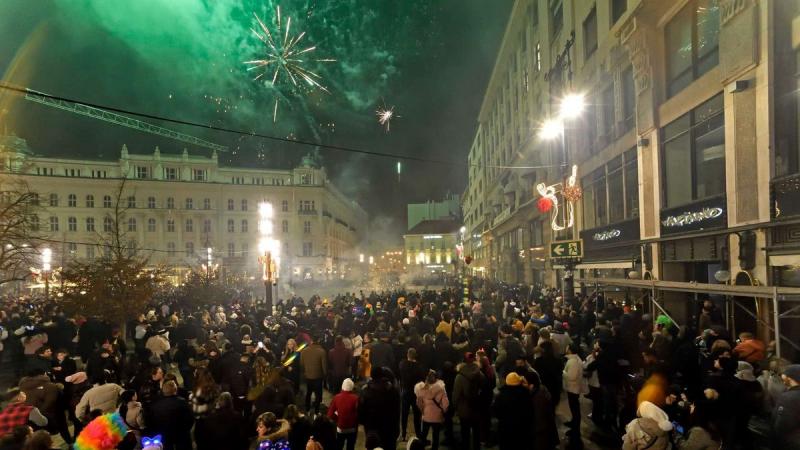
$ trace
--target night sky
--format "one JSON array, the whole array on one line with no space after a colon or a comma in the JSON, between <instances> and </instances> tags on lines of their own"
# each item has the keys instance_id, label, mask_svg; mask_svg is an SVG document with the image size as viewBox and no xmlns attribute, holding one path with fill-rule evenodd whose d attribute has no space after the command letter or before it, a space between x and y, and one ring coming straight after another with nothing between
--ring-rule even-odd
<instances>
[{"instance_id":1,"label":"night sky","mask_svg":"<svg viewBox=\"0 0 800 450\"><path fill-rule=\"evenodd\" d=\"M0 73L4 82L56 95L118 108L280 137L410 156L464 162L474 135L478 112L513 0L154 0L3 0L0 4ZM403 161L403 175L398 183L395 159L345 153L323 148L315 152L338 187L360 203L371 216L373 230L398 237L405 229L405 203L441 198L449 191L460 194L466 184L466 167ZM36 154L115 159L123 142L133 153L151 153L157 144L163 153L177 153L188 146L190 153L209 153L204 149L47 108L0 90L0 132L6 129L26 139ZM318 74L329 93L294 87L291 83L252 81L258 71L248 72L244 61L263 57L265 48L249 29L256 26L254 11L274 30L276 6L280 6L283 22L292 17L291 35L306 31L300 47L317 46L310 58L332 58L335 62L306 62L304 66ZM233 165L290 168L315 148L171 124L151 122L231 147L232 151L219 158ZM388 133L378 124L374 111L383 105L394 106L396 116ZM279 98L277 121L273 122L274 99Z\"/></svg>"}]
</instances>

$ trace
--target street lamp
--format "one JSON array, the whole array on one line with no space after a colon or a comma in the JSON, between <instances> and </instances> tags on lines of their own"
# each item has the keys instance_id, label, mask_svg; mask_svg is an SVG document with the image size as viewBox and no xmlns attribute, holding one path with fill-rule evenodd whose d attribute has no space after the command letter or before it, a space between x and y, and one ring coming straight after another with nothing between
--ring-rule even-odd
<instances>
[{"instance_id":1,"label":"street lamp","mask_svg":"<svg viewBox=\"0 0 800 450\"><path fill-rule=\"evenodd\" d=\"M272 237L273 225L272 221L273 215L273 208L270 202L263 202L259 204L259 234L260 236L258 245L259 257L259 262L262 266L262 277L265 287L265 299L267 314L271 316L273 314L272 297L272 286L277 284L280 260L280 242Z\"/></svg>"},{"instance_id":2,"label":"street lamp","mask_svg":"<svg viewBox=\"0 0 800 450\"><path fill-rule=\"evenodd\" d=\"M577 118L583 111L585 107L585 99L584 94L574 93L566 96L561 100L559 111L559 116L562 120L573 119Z\"/></svg>"},{"instance_id":3,"label":"street lamp","mask_svg":"<svg viewBox=\"0 0 800 450\"><path fill-rule=\"evenodd\" d=\"M43 274L45 283L45 300L49 300L49 277L51 269L52 251L50 248L44 248L41 255L42 269Z\"/></svg>"}]
</instances>

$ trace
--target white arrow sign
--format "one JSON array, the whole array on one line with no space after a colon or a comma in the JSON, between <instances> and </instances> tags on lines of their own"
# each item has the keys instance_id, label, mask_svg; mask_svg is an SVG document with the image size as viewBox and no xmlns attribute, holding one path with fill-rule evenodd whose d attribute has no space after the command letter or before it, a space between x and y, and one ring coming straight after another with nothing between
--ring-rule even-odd
<instances>
[{"instance_id":1,"label":"white arrow sign","mask_svg":"<svg viewBox=\"0 0 800 450\"><path fill-rule=\"evenodd\" d=\"M563 254L564 250L564 246L563 245L559 245L555 247L554 251L557 255L561 256Z\"/></svg>"}]
</instances>

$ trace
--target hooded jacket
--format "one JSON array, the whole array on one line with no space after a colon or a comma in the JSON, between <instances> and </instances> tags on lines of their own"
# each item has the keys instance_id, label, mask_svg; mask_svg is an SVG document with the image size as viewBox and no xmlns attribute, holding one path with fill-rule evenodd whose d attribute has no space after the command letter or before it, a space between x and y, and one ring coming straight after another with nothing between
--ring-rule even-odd
<instances>
[{"instance_id":1,"label":"hooded jacket","mask_svg":"<svg viewBox=\"0 0 800 450\"><path fill-rule=\"evenodd\" d=\"M639 417L631 421L626 427L626 432L623 438L623 450L664 450L668 448L670 444L669 433L672 429L672 425L667 414L660 408L651 402L645 401L639 406L638 413Z\"/></svg>"},{"instance_id":2,"label":"hooded jacket","mask_svg":"<svg viewBox=\"0 0 800 450\"><path fill-rule=\"evenodd\" d=\"M480 391L485 382L486 378L481 371L479 366L473 363L465 363L460 365L455 380L453 391L453 403L455 407L455 412L460 418L470 420L476 420L481 416L480 411Z\"/></svg>"},{"instance_id":3,"label":"hooded jacket","mask_svg":"<svg viewBox=\"0 0 800 450\"><path fill-rule=\"evenodd\" d=\"M434 423L443 423L445 418L445 413L449 407L449 403L445 387L444 381L438 380L430 385L422 381L416 385L414 391L417 397L417 405L422 412L422 418L423 422Z\"/></svg>"},{"instance_id":4,"label":"hooded jacket","mask_svg":"<svg viewBox=\"0 0 800 450\"><path fill-rule=\"evenodd\" d=\"M39 409L49 420L53 420L57 416L59 407L58 403L60 391L58 385L52 383L47 375L38 375L31 377L23 377L19 383L19 388L25 393L27 398L26 403Z\"/></svg>"}]
</instances>

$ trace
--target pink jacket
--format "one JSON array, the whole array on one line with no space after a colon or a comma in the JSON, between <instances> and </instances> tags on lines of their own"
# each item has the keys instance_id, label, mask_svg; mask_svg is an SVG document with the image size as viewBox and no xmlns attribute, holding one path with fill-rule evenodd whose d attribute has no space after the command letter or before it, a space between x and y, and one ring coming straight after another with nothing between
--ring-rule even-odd
<instances>
[{"instance_id":1,"label":"pink jacket","mask_svg":"<svg viewBox=\"0 0 800 450\"><path fill-rule=\"evenodd\" d=\"M429 385L424 382L420 382L415 386L414 391L417 401L417 405L422 412L422 421L430 423L444 423L444 413L449 408L449 403L443 380L438 380L434 383Z\"/></svg>"}]
</instances>

